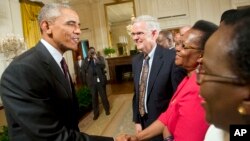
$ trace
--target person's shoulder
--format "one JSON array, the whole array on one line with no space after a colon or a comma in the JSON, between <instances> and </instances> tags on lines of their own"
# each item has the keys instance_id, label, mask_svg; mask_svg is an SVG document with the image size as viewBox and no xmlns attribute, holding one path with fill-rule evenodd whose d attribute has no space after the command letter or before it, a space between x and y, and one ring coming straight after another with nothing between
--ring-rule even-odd
<instances>
[{"instance_id":1,"label":"person's shoulder","mask_svg":"<svg viewBox=\"0 0 250 141\"><path fill-rule=\"evenodd\" d=\"M175 53L175 50L169 49L170 48L165 48L159 45L157 45L156 48L157 51L158 49L158 52L169 53Z\"/></svg>"},{"instance_id":2,"label":"person's shoulder","mask_svg":"<svg viewBox=\"0 0 250 141\"><path fill-rule=\"evenodd\" d=\"M38 63L35 58L38 55L34 54L35 50L35 48L32 48L28 50L22 54L14 58L13 60L8 66L5 70L3 74L4 75L6 73L12 73L13 75L13 71L18 71L20 72L22 70L27 70L29 68L34 68L36 67Z\"/></svg>"},{"instance_id":3,"label":"person's shoulder","mask_svg":"<svg viewBox=\"0 0 250 141\"><path fill-rule=\"evenodd\" d=\"M132 56L132 60L135 61L139 60L141 57L142 59L143 53L139 53L137 54L136 54Z\"/></svg>"},{"instance_id":4,"label":"person's shoulder","mask_svg":"<svg viewBox=\"0 0 250 141\"><path fill-rule=\"evenodd\" d=\"M223 141L224 133L224 131L215 127L214 125L210 125L210 126L207 131L205 137L204 141L215 141L213 140L219 141Z\"/></svg>"},{"instance_id":5,"label":"person's shoulder","mask_svg":"<svg viewBox=\"0 0 250 141\"><path fill-rule=\"evenodd\" d=\"M162 55L167 58L174 58L176 53L175 50L171 50L167 48L163 48L159 46L156 48L155 54L160 55Z\"/></svg>"},{"instance_id":6,"label":"person's shoulder","mask_svg":"<svg viewBox=\"0 0 250 141\"><path fill-rule=\"evenodd\" d=\"M103 61L106 59L102 56L98 56L99 61L100 60L104 60Z\"/></svg>"},{"instance_id":7,"label":"person's shoulder","mask_svg":"<svg viewBox=\"0 0 250 141\"><path fill-rule=\"evenodd\" d=\"M164 48L166 50L164 51L170 54L176 54L176 51L174 49Z\"/></svg>"},{"instance_id":8,"label":"person's shoulder","mask_svg":"<svg viewBox=\"0 0 250 141\"><path fill-rule=\"evenodd\" d=\"M13 67L21 65L26 66L35 67L40 64L41 64L41 61L43 61L47 59L48 59L48 57L41 54L44 54L39 51L38 46L34 46L36 47L33 47L29 49L20 55L14 58L12 62L11 62L9 66L13 66ZM47 48L42 48L45 49Z\"/></svg>"},{"instance_id":9,"label":"person's shoulder","mask_svg":"<svg viewBox=\"0 0 250 141\"><path fill-rule=\"evenodd\" d=\"M25 61L26 59L32 57L30 56L34 56L35 48L32 48L26 51L20 55L14 58L12 62L11 63L11 64Z\"/></svg>"}]
</instances>

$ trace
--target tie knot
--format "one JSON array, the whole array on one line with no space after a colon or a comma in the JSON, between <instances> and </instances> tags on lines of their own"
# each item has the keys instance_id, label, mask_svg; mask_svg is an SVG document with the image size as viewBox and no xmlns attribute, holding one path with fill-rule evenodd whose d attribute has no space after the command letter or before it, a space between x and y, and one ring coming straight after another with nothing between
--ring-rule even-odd
<instances>
[{"instance_id":1,"label":"tie knot","mask_svg":"<svg viewBox=\"0 0 250 141\"><path fill-rule=\"evenodd\" d=\"M63 57L60 63L61 63L62 66L65 66L66 65L66 61L65 61L64 57Z\"/></svg>"},{"instance_id":2,"label":"tie knot","mask_svg":"<svg viewBox=\"0 0 250 141\"><path fill-rule=\"evenodd\" d=\"M60 63L61 63L61 66L66 77L68 72L68 67L64 58L63 57Z\"/></svg>"},{"instance_id":3,"label":"tie knot","mask_svg":"<svg viewBox=\"0 0 250 141\"><path fill-rule=\"evenodd\" d=\"M148 61L150 58L147 54L144 58L144 60Z\"/></svg>"}]
</instances>

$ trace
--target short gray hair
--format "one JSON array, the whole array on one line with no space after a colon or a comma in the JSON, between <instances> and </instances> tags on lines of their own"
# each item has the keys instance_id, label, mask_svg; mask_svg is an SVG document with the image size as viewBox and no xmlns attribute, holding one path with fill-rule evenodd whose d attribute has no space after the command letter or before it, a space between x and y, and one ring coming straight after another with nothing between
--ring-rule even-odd
<instances>
[{"instance_id":1,"label":"short gray hair","mask_svg":"<svg viewBox=\"0 0 250 141\"><path fill-rule=\"evenodd\" d=\"M43 6L41 10L39 16L38 14L38 19L39 25L43 20L52 21L56 18L60 16L61 14L60 10L66 8L71 9L71 7L67 5L58 3L49 3L51 4L47 4Z\"/></svg>"},{"instance_id":2,"label":"short gray hair","mask_svg":"<svg viewBox=\"0 0 250 141\"><path fill-rule=\"evenodd\" d=\"M151 16L147 15L143 15L138 17L136 17L132 22L132 26L134 23L141 22L145 22L148 28L148 30L155 30L159 32L161 29L160 30L160 25L157 19Z\"/></svg>"}]
</instances>

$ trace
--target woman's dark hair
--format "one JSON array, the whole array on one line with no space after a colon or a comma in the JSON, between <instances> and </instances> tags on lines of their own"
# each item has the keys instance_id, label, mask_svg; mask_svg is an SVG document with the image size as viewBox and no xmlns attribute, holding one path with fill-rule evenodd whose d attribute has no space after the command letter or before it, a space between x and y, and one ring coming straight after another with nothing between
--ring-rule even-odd
<instances>
[{"instance_id":1,"label":"woman's dark hair","mask_svg":"<svg viewBox=\"0 0 250 141\"><path fill-rule=\"evenodd\" d=\"M221 16L220 23L226 19L232 17L234 17L237 11L237 9L230 9L225 11L224 11Z\"/></svg>"},{"instance_id":2,"label":"woman's dark hair","mask_svg":"<svg viewBox=\"0 0 250 141\"><path fill-rule=\"evenodd\" d=\"M227 25L232 26L233 30L231 37L231 43L229 43L229 58L233 60L230 60L231 67L234 73L243 80L245 80L248 84L250 81L250 25L250 7L246 9L238 10L237 12L237 16L225 19L224 24Z\"/></svg>"},{"instance_id":3,"label":"woman's dark hair","mask_svg":"<svg viewBox=\"0 0 250 141\"><path fill-rule=\"evenodd\" d=\"M218 28L219 27L215 24L211 22L203 20L201 20L197 21L193 26L192 29L195 29L203 32L203 34L200 40L200 49L203 50L204 50L204 48L205 44L208 39Z\"/></svg>"}]
</instances>

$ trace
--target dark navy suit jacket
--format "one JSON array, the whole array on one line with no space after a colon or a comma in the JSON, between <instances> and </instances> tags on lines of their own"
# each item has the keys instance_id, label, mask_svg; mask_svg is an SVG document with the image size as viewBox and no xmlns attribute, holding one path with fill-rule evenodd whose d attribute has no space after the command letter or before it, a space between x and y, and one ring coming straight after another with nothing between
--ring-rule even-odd
<instances>
[{"instance_id":1,"label":"dark navy suit jacket","mask_svg":"<svg viewBox=\"0 0 250 141\"><path fill-rule=\"evenodd\" d=\"M157 119L159 115L167 109L170 100L172 96L178 85L181 81L186 75L186 71L182 68L176 66L174 62L175 60L175 51L173 50L166 49L162 47L157 45L154 56L149 77L147 91L147 108L148 110L147 119L144 124L146 128L148 126ZM134 85L135 91L134 89L133 106L133 121L140 124L140 116L138 108L139 102L139 87L140 75L142 67L144 55L143 53L139 53L133 58L132 67L133 72L134 76Z\"/></svg>"},{"instance_id":2,"label":"dark navy suit jacket","mask_svg":"<svg viewBox=\"0 0 250 141\"><path fill-rule=\"evenodd\" d=\"M8 67L3 74L1 80L0 91L6 114L8 124L10 140L13 141L113 141L113 139L108 137L104 137L92 136L79 132L78 123L78 105L73 85L69 83L64 76L62 70L42 43L40 41L36 46L15 59Z\"/></svg>"}]
</instances>

